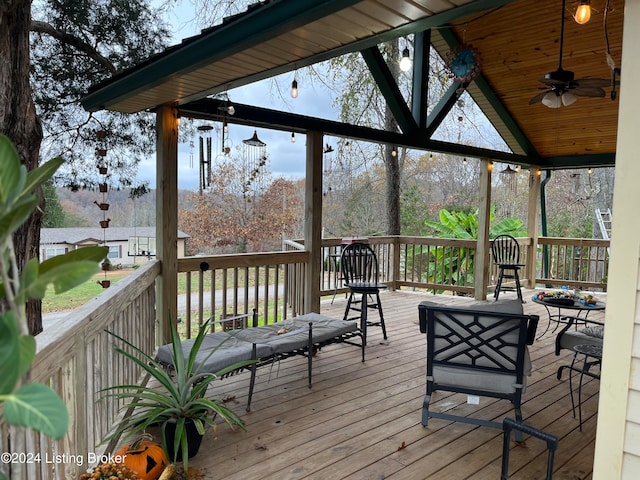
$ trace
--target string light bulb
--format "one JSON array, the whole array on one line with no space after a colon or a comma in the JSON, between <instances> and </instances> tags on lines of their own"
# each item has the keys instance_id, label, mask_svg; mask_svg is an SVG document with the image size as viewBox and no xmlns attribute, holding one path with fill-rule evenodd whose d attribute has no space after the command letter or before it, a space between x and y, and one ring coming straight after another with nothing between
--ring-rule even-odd
<instances>
[{"instance_id":1,"label":"string light bulb","mask_svg":"<svg viewBox=\"0 0 640 480\"><path fill-rule=\"evenodd\" d=\"M593 169L591 168L588 169L588 173L590 176L593 172Z\"/></svg>"},{"instance_id":2,"label":"string light bulb","mask_svg":"<svg viewBox=\"0 0 640 480\"><path fill-rule=\"evenodd\" d=\"M412 63L410 58L410 54L409 50L406 46L402 53L402 57L399 65L401 70L405 72L409 71L411 69Z\"/></svg>"},{"instance_id":3,"label":"string light bulb","mask_svg":"<svg viewBox=\"0 0 640 480\"><path fill-rule=\"evenodd\" d=\"M577 8L574 16L574 20L579 24L585 24L590 21L591 15L591 0L581 0Z\"/></svg>"},{"instance_id":4,"label":"string light bulb","mask_svg":"<svg viewBox=\"0 0 640 480\"><path fill-rule=\"evenodd\" d=\"M228 133L229 130L227 121L225 120L223 123L223 129L224 133Z\"/></svg>"},{"instance_id":5,"label":"string light bulb","mask_svg":"<svg viewBox=\"0 0 640 480\"><path fill-rule=\"evenodd\" d=\"M295 132L292 132L291 135L291 143L295 143L296 139L295 134Z\"/></svg>"},{"instance_id":6,"label":"string light bulb","mask_svg":"<svg viewBox=\"0 0 640 480\"><path fill-rule=\"evenodd\" d=\"M296 98L298 97L298 85L297 80L294 79L292 82L291 87L291 97L295 99Z\"/></svg>"}]
</instances>

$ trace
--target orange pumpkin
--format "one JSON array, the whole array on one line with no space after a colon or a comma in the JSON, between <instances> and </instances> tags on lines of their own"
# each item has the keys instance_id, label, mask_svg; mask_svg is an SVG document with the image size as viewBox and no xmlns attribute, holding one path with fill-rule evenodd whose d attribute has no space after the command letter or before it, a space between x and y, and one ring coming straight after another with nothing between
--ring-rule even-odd
<instances>
[{"instance_id":1,"label":"orange pumpkin","mask_svg":"<svg viewBox=\"0 0 640 480\"><path fill-rule=\"evenodd\" d=\"M143 435L130 445L126 445L117 450L114 457L121 457L121 463L137 473L141 480L157 480L164 470L168 463L168 459L161 445L155 442L147 440Z\"/></svg>"}]
</instances>

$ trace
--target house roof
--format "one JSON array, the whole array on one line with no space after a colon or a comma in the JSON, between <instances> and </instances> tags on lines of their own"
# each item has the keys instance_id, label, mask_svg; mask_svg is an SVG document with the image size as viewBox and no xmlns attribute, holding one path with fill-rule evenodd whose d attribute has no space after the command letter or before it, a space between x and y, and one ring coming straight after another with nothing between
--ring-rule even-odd
<instances>
[{"instance_id":1,"label":"house roof","mask_svg":"<svg viewBox=\"0 0 640 480\"><path fill-rule=\"evenodd\" d=\"M77 245L87 243L97 243L108 242L127 241L131 236L144 237L156 237L156 227L112 227L105 229L97 227L89 227L85 228L42 228L40 244L62 244ZM178 230L178 239L185 239L190 238L190 236Z\"/></svg>"},{"instance_id":2,"label":"house roof","mask_svg":"<svg viewBox=\"0 0 640 480\"><path fill-rule=\"evenodd\" d=\"M502 159L503 153L452 144L441 144L430 138L442 116L455 102L456 86L443 96L441 104L425 106L426 101L408 105L398 97L390 83L376 45L388 40L413 33L424 35L442 55L461 43L470 44L480 53L482 74L468 85L467 89L511 148L514 163L538 165L547 168L612 165L615 158L619 99L602 98L579 97L577 102L569 107L550 109L540 104L528 105L529 100L545 86L537 80L558 67L562 0L324 0L272 0L203 32L92 88L82 104L89 110L106 109L124 112L134 112L151 109L163 104L176 105L196 116L215 119L219 110L198 109L205 97L350 52L362 51L402 130L397 145ZM563 67L576 72L576 77L612 78L612 72L606 54L608 48L613 65L621 58L624 0L593 0L594 18L585 25L578 25L570 16L575 2L569 2L564 12L565 20ZM428 74L418 62L414 67L414 97L419 99ZM279 112L281 128L301 129L297 116ZM358 131L360 138L388 142L386 134ZM335 135L354 136L354 125L336 125ZM254 119L236 107L237 122L252 123ZM260 111L268 124L270 111ZM605 3L609 4L605 22Z\"/></svg>"}]
</instances>

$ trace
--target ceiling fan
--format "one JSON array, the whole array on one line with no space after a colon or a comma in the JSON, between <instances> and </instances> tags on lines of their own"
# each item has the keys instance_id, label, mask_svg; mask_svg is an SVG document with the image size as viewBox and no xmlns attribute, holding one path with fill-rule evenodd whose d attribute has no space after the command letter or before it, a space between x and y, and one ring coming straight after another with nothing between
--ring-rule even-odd
<instances>
[{"instance_id":1,"label":"ceiling fan","mask_svg":"<svg viewBox=\"0 0 640 480\"><path fill-rule=\"evenodd\" d=\"M546 106L550 108L558 108L562 105L568 106L572 104L577 100L577 96L596 97L605 97L605 92L602 87L606 87L612 84L611 80L599 78L590 78L574 79L574 72L562 68L563 47L564 37L564 24L565 6L566 0L562 0L562 5L559 62L558 69L552 72L547 73L540 81L549 87L549 89L536 95L528 101L529 105L541 102Z\"/></svg>"}]
</instances>

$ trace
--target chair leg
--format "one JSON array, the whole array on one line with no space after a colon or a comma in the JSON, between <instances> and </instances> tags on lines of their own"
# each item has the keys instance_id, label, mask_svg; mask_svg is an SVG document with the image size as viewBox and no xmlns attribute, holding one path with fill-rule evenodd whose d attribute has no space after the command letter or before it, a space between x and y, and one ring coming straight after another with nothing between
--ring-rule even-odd
<instances>
[{"instance_id":1,"label":"chair leg","mask_svg":"<svg viewBox=\"0 0 640 480\"><path fill-rule=\"evenodd\" d=\"M523 303L524 303L523 297L522 296L521 287L518 270L515 270L514 274L518 299Z\"/></svg>"},{"instance_id":2,"label":"chair leg","mask_svg":"<svg viewBox=\"0 0 640 480\"><path fill-rule=\"evenodd\" d=\"M423 427L424 427L428 426L429 412L430 395L428 393L424 398L423 402L422 413L422 420L421 422Z\"/></svg>"},{"instance_id":3,"label":"chair leg","mask_svg":"<svg viewBox=\"0 0 640 480\"><path fill-rule=\"evenodd\" d=\"M379 314L381 326L383 334L383 338L387 341L387 336L386 327L385 323L381 304L380 297L378 293L376 293L377 309Z\"/></svg>"},{"instance_id":4,"label":"chair leg","mask_svg":"<svg viewBox=\"0 0 640 480\"><path fill-rule=\"evenodd\" d=\"M504 273L502 269L500 269L497 284L494 291L494 297L495 301L497 301L499 297L501 286L503 279L503 273Z\"/></svg>"},{"instance_id":5,"label":"chair leg","mask_svg":"<svg viewBox=\"0 0 640 480\"><path fill-rule=\"evenodd\" d=\"M367 330L368 304L368 296L366 293L362 295L361 304L361 329L363 336L363 340L365 347L367 342Z\"/></svg>"},{"instance_id":6,"label":"chair leg","mask_svg":"<svg viewBox=\"0 0 640 480\"><path fill-rule=\"evenodd\" d=\"M344 321L348 320L349 313L351 306L353 298L353 292L350 292L350 293L346 307L343 319Z\"/></svg>"}]
</instances>

